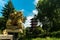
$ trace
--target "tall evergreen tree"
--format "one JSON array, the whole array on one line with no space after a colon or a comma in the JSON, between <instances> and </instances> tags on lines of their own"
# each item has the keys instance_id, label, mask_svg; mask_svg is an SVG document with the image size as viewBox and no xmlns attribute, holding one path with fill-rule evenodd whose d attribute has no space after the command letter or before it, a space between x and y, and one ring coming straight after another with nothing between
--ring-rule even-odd
<instances>
[{"instance_id":1,"label":"tall evergreen tree","mask_svg":"<svg viewBox=\"0 0 60 40\"><path fill-rule=\"evenodd\" d=\"M4 29L6 28L6 22L9 17L10 13L13 13L14 11L14 7L11 1L12 0L9 0L7 4L5 4L4 8L3 6L2 14L4 18L3 20L5 21L1 24L4 26L3 30ZM3 24L4 24L5 25L3 25Z\"/></svg>"},{"instance_id":2,"label":"tall evergreen tree","mask_svg":"<svg viewBox=\"0 0 60 40\"><path fill-rule=\"evenodd\" d=\"M9 0L7 4L5 4L4 8L3 6L2 14L4 17L6 21L8 18L10 13L14 12L14 7L11 1L12 0Z\"/></svg>"}]
</instances>

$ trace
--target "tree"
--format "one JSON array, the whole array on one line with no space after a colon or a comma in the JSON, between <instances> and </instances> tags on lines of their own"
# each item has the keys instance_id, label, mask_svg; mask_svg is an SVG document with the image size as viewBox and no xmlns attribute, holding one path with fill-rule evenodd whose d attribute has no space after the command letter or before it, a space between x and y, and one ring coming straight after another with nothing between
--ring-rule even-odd
<instances>
[{"instance_id":1,"label":"tree","mask_svg":"<svg viewBox=\"0 0 60 40\"><path fill-rule=\"evenodd\" d=\"M44 31L40 26L36 26L36 27L32 29L31 27L27 27L26 30L26 37L29 37L31 38L34 37L32 38L39 37L44 33Z\"/></svg>"},{"instance_id":2,"label":"tree","mask_svg":"<svg viewBox=\"0 0 60 40\"><path fill-rule=\"evenodd\" d=\"M5 24L3 25L6 29L6 22L9 17L10 13L13 13L14 12L14 8L12 3L11 0L9 0L7 4L5 4L4 8L3 6L2 14L4 18L3 20L5 20L3 23Z\"/></svg>"},{"instance_id":3,"label":"tree","mask_svg":"<svg viewBox=\"0 0 60 40\"><path fill-rule=\"evenodd\" d=\"M2 30L6 27L3 26L5 26L5 22L4 17L0 17L0 30Z\"/></svg>"},{"instance_id":4,"label":"tree","mask_svg":"<svg viewBox=\"0 0 60 40\"><path fill-rule=\"evenodd\" d=\"M60 29L57 28L60 28L59 25L60 27L59 23L60 25L60 0L39 0L39 1L36 8L37 8L38 12L37 19L41 20L39 21L42 22L43 26L42 28L45 30L49 31L51 29L55 31ZM56 28L55 29L55 27L56 27Z\"/></svg>"},{"instance_id":5,"label":"tree","mask_svg":"<svg viewBox=\"0 0 60 40\"><path fill-rule=\"evenodd\" d=\"M10 1L12 0L8 1L7 5L6 3L4 7L3 6L2 14L7 21L8 18L10 13L14 12L14 8L12 2Z\"/></svg>"}]
</instances>

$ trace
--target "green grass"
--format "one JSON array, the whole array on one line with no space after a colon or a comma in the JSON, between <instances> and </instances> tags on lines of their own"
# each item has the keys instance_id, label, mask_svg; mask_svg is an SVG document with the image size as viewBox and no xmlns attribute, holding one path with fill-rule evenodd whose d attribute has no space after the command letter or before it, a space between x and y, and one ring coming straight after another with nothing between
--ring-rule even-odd
<instances>
[{"instance_id":1,"label":"green grass","mask_svg":"<svg viewBox=\"0 0 60 40\"><path fill-rule=\"evenodd\" d=\"M60 40L60 38L54 38L56 37L50 38L51 37L48 37L44 38L27 38L23 40Z\"/></svg>"},{"instance_id":2,"label":"green grass","mask_svg":"<svg viewBox=\"0 0 60 40\"><path fill-rule=\"evenodd\" d=\"M34 38L31 40L60 40L60 38L53 38L48 37L44 38Z\"/></svg>"}]
</instances>

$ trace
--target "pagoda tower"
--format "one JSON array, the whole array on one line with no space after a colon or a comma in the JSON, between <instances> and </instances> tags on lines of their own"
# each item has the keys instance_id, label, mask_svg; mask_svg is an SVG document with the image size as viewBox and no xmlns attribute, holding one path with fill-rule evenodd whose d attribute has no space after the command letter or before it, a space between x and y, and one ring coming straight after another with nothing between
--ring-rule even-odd
<instances>
[{"instance_id":1,"label":"pagoda tower","mask_svg":"<svg viewBox=\"0 0 60 40\"><path fill-rule=\"evenodd\" d=\"M31 28L35 28L37 26L38 22L39 21L35 18L37 17L35 17L31 19Z\"/></svg>"}]
</instances>

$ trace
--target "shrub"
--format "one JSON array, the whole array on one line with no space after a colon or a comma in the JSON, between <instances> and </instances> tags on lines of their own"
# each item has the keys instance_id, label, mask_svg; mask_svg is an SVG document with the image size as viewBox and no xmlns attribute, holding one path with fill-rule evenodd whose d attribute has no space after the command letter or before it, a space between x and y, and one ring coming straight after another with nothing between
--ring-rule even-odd
<instances>
[{"instance_id":1,"label":"shrub","mask_svg":"<svg viewBox=\"0 0 60 40\"><path fill-rule=\"evenodd\" d=\"M60 37L60 31L55 31L57 32L53 32L49 35L52 37Z\"/></svg>"}]
</instances>

